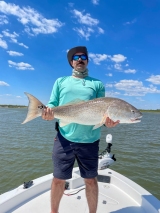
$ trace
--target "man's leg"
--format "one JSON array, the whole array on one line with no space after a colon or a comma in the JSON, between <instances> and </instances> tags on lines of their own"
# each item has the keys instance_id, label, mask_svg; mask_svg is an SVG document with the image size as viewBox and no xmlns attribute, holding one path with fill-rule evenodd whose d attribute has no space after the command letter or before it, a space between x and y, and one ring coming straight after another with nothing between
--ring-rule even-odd
<instances>
[{"instance_id":1,"label":"man's leg","mask_svg":"<svg viewBox=\"0 0 160 213\"><path fill-rule=\"evenodd\" d=\"M59 204L63 194L65 185L65 180L61 180L56 178L53 178L51 189L51 213L58 213Z\"/></svg>"},{"instance_id":2,"label":"man's leg","mask_svg":"<svg viewBox=\"0 0 160 213\"><path fill-rule=\"evenodd\" d=\"M98 200L98 187L97 180L96 178L93 178L89 179L84 179L86 186L86 195L88 203L89 209L89 213L96 213Z\"/></svg>"}]
</instances>

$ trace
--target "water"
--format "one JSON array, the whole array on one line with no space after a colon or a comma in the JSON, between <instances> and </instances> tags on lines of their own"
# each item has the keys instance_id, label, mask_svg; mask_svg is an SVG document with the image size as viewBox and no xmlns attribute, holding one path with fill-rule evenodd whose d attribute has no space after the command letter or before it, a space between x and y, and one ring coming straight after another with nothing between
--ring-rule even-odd
<instances>
[{"instance_id":1,"label":"water","mask_svg":"<svg viewBox=\"0 0 160 213\"><path fill-rule=\"evenodd\" d=\"M12 189L22 184L26 181L32 180L41 176L51 173L53 168L51 157L53 142L56 132L54 129L54 121L49 122L38 118L26 124L22 125L21 122L26 118L27 109L18 109L0 108L0 194ZM100 145L100 150L103 151L106 147L105 136L109 133L113 135L113 140L112 153L114 153L117 159L116 163L111 166L112 169L126 176L139 184L159 199L160 199L160 113L143 113L143 118L141 123L133 124L121 124L114 128L110 128L102 127L102 135Z\"/></svg>"}]
</instances>

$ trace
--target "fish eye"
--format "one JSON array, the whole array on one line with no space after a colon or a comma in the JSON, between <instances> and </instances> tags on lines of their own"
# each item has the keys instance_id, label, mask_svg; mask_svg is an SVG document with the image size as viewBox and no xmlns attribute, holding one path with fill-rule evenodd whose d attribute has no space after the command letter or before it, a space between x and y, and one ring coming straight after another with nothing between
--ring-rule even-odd
<instances>
[{"instance_id":1,"label":"fish eye","mask_svg":"<svg viewBox=\"0 0 160 213\"><path fill-rule=\"evenodd\" d=\"M135 111L133 110L130 111L133 113L135 113Z\"/></svg>"}]
</instances>

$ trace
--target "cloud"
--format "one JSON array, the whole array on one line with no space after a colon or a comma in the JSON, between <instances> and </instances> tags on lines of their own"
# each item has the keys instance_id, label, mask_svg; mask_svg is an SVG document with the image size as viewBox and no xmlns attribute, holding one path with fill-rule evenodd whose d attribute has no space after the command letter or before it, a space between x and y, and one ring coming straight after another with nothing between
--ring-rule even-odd
<instances>
[{"instance_id":1,"label":"cloud","mask_svg":"<svg viewBox=\"0 0 160 213\"><path fill-rule=\"evenodd\" d=\"M17 45L22 46L27 49L30 48L28 46L22 43L20 43L16 40L18 39L12 38L11 37L11 41L14 43L19 44Z\"/></svg>"},{"instance_id":2,"label":"cloud","mask_svg":"<svg viewBox=\"0 0 160 213\"><path fill-rule=\"evenodd\" d=\"M6 15L0 15L0 25L7 24L8 24L8 19Z\"/></svg>"},{"instance_id":3,"label":"cloud","mask_svg":"<svg viewBox=\"0 0 160 213\"><path fill-rule=\"evenodd\" d=\"M123 25L130 25L136 23L137 19L133 19L133 20L129 22L129 21L124 23Z\"/></svg>"},{"instance_id":4,"label":"cloud","mask_svg":"<svg viewBox=\"0 0 160 213\"><path fill-rule=\"evenodd\" d=\"M9 30L8 29L3 31L2 32L5 37L14 38L18 37L19 35L17 33L13 32L13 34L9 33Z\"/></svg>"},{"instance_id":5,"label":"cloud","mask_svg":"<svg viewBox=\"0 0 160 213\"><path fill-rule=\"evenodd\" d=\"M122 80L119 82L114 84L114 86L117 90L121 90L125 91L125 94L123 95L130 96L143 96L147 94L148 93L159 93L160 95L160 90L159 90L155 87L152 85L151 85L148 87L143 86L143 83L141 81L133 80Z\"/></svg>"},{"instance_id":6,"label":"cloud","mask_svg":"<svg viewBox=\"0 0 160 213\"><path fill-rule=\"evenodd\" d=\"M17 36L18 38L19 36L16 32L10 33L9 32L8 28L7 30L2 31L3 35L3 36L8 37L11 39L10 41L24 47L28 49L28 46L24 45L23 43L19 43L17 40Z\"/></svg>"},{"instance_id":7,"label":"cloud","mask_svg":"<svg viewBox=\"0 0 160 213\"><path fill-rule=\"evenodd\" d=\"M160 85L160 75L153 75L147 79L145 80L148 81L154 84L159 85Z\"/></svg>"},{"instance_id":8,"label":"cloud","mask_svg":"<svg viewBox=\"0 0 160 213\"><path fill-rule=\"evenodd\" d=\"M20 6L10 3L6 3L5 1L0 1L0 12L4 13L6 15L12 15L17 17L17 19L27 30L26 32L30 33L34 35L43 34L49 34L56 33L60 27L64 26L63 25L58 19L47 19L44 17L34 9L30 7L25 7L21 8Z\"/></svg>"},{"instance_id":9,"label":"cloud","mask_svg":"<svg viewBox=\"0 0 160 213\"><path fill-rule=\"evenodd\" d=\"M74 6L74 3L68 3L69 6L72 7Z\"/></svg>"},{"instance_id":10,"label":"cloud","mask_svg":"<svg viewBox=\"0 0 160 213\"><path fill-rule=\"evenodd\" d=\"M89 37L92 35L90 34L94 32L94 30L90 28L82 27L84 28L74 28L72 29L78 33L80 37L83 37L87 40L89 40Z\"/></svg>"},{"instance_id":11,"label":"cloud","mask_svg":"<svg viewBox=\"0 0 160 213\"><path fill-rule=\"evenodd\" d=\"M11 56L23 56L25 54L21 53L14 51L7 51L7 53Z\"/></svg>"},{"instance_id":12,"label":"cloud","mask_svg":"<svg viewBox=\"0 0 160 213\"><path fill-rule=\"evenodd\" d=\"M14 62L10 60L8 60L9 66L9 67L13 67L17 69L18 70L34 70L34 69L30 64L22 62L18 63Z\"/></svg>"},{"instance_id":13,"label":"cloud","mask_svg":"<svg viewBox=\"0 0 160 213\"><path fill-rule=\"evenodd\" d=\"M75 23L81 25L78 27L74 27L73 30L77 32L80 37L84 37L87 40L89 40L89 38L91 35L91 34L95 32L99 34L104 34L104 30L98 26L99 22L99 20L91 17L92 16L88 13L84 14L84 11L81 12L75 9L74 8L71 12L73 13L75 19L77 19L78 23Z\"/></svg>"},{"instance_id":14,"label":"cloud","mask_svg":"<svg viewBox=\"0 0 160 213\"><path fill-rule=\"evenodd\" d=\"M8 46L5 40L2 40L0 37L0 47L4 48L5 49L9 48L8 47Z\"/></svg>"},{"instance_id":15,"label":"cloud","mask_svg":"<svg viewBox=\"0 0 160 213\"><path fill-rule=\"evenodd\" d=\"M89 58L90 58L94 61L92 62L98 65L100 65L100 61L101 62L107 59L108 56L105 54L99 54L89 53Z\"/></svg>"},{"instance_id":16,"label":"cloud","mask_svg":"<svg viewBox=\"0 0 160 213\"><path fill-rule=\"evenodd\" d=\"M128 69L123 71L125 72L123 73L131 73L135 74L136 72L136 70L134 69Z\"/></svg>"},{"instance_id":17,"label":"cloud","mask_svg":"<svg viewBox=\"0 0 160 213\"><path fill-rule=\"evenodd\" d=\"M113 88L113 84L106 84L106 87L109 88Z\"/></svg>"},{"instance_id":18,"label":"cloud","mask_svg":"<svg viewBox=\"0 0 160 213\"><path fill-rule=\"evenodd\" d=\"M98 27L98 30L100 34L104 34L104 30L102 28Z\"/></svg>"},{"instance_id":19,"label":"cloud","mask_svg":"<svg viewBox=\"0 0 160 213\"><path fill-rule=\"evenodd\" d=\"M128 57L126 57L121 54L116 54L118 55L113 55L113 57L111 57L111 60L117 63L125 61L127 58Z\"/></svg>"},{"instance_id":20,"label":"cloud","mask_svg":"<svg viewBox=\"0 0 160 213\"><path fill-rule=\"evenodd\" d=\"M94 26L98 24L100 22L96 19L92 18L90 14L88 13L85 14L87 15L83 15L83 13L75 9L72 11L75 16L75 18L77 18L79 23L84 24L90 26Z\"/></svg>"},{"instance_id":21,"label":"cloud","mask_svg":"<svg viewBox=\"0 0 160 213\"><path fill-rule=\"evenodd\" d=\"M105 75L111 77L114 75L112 73L108 73L108 74Z\"/></svg>"},{"instance_id":22,"label":"cloud","mask_svg":"<svg viewBox=\"0 0 160 213\"><path fill-rule=\"evenodd\" d=\"M119 92L111 91L107 91L106 93L105 91L105 96L108 97L114 97L118 95L119 97L120 93Z\"/></svg>"},{"instance_id":23,"label":"cloud","mask_svg":"<svg viewBox=\"0 0 160 213\"><path fill-rule=\"evenodd\" d=\"M91 0L93 4L98 5L99 4L99 0Z\"/></svg>"},{"instance_id":24,"label":"cloud","mask_svg":"<svg viewBox=\"0 0 160 213\"><path fill-rule=\"evenodd\" d=\"M122 65L117 63L114 65L114 68L118 70L122 70L122 66L121 68Z\"/></svg>"},{"instance_id":25,"label":"cloud","mask_svg":"<svg viewBox=\"0 0 160 213\"><path fill-rule=\"evenodd\" d=\"M3 81L0 81L0 86L11 86L9 84Z\"/></svg>"}]
</instances>

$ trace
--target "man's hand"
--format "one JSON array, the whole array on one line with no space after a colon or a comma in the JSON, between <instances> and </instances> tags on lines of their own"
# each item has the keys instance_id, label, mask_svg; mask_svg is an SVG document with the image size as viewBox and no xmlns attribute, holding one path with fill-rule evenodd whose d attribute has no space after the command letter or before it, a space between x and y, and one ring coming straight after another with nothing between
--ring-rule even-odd
<instances>
[{"instance_id":1,"label":"man's hand","mask_svg":"<svg viewBox=\"0 0 160 213\"><path fill-rule=\"evenodd\" d=\"M105 122L105 126L107 126L109 128L114 127L119 124L120 121L119 120L115 122L108 117L107 117Z\"/></svg>"},{"instance_id":2,"label":"man's hand","mask_svg":"<svg viewBox=\"0 0 160 213\"><path fill-rule=\"evenodd\" d=\"M52 109L47 107L47 108L44 109L42 113L42 119L47 120L53 120L54 118L54 114Z\"/></svg>"}]
</instances>

